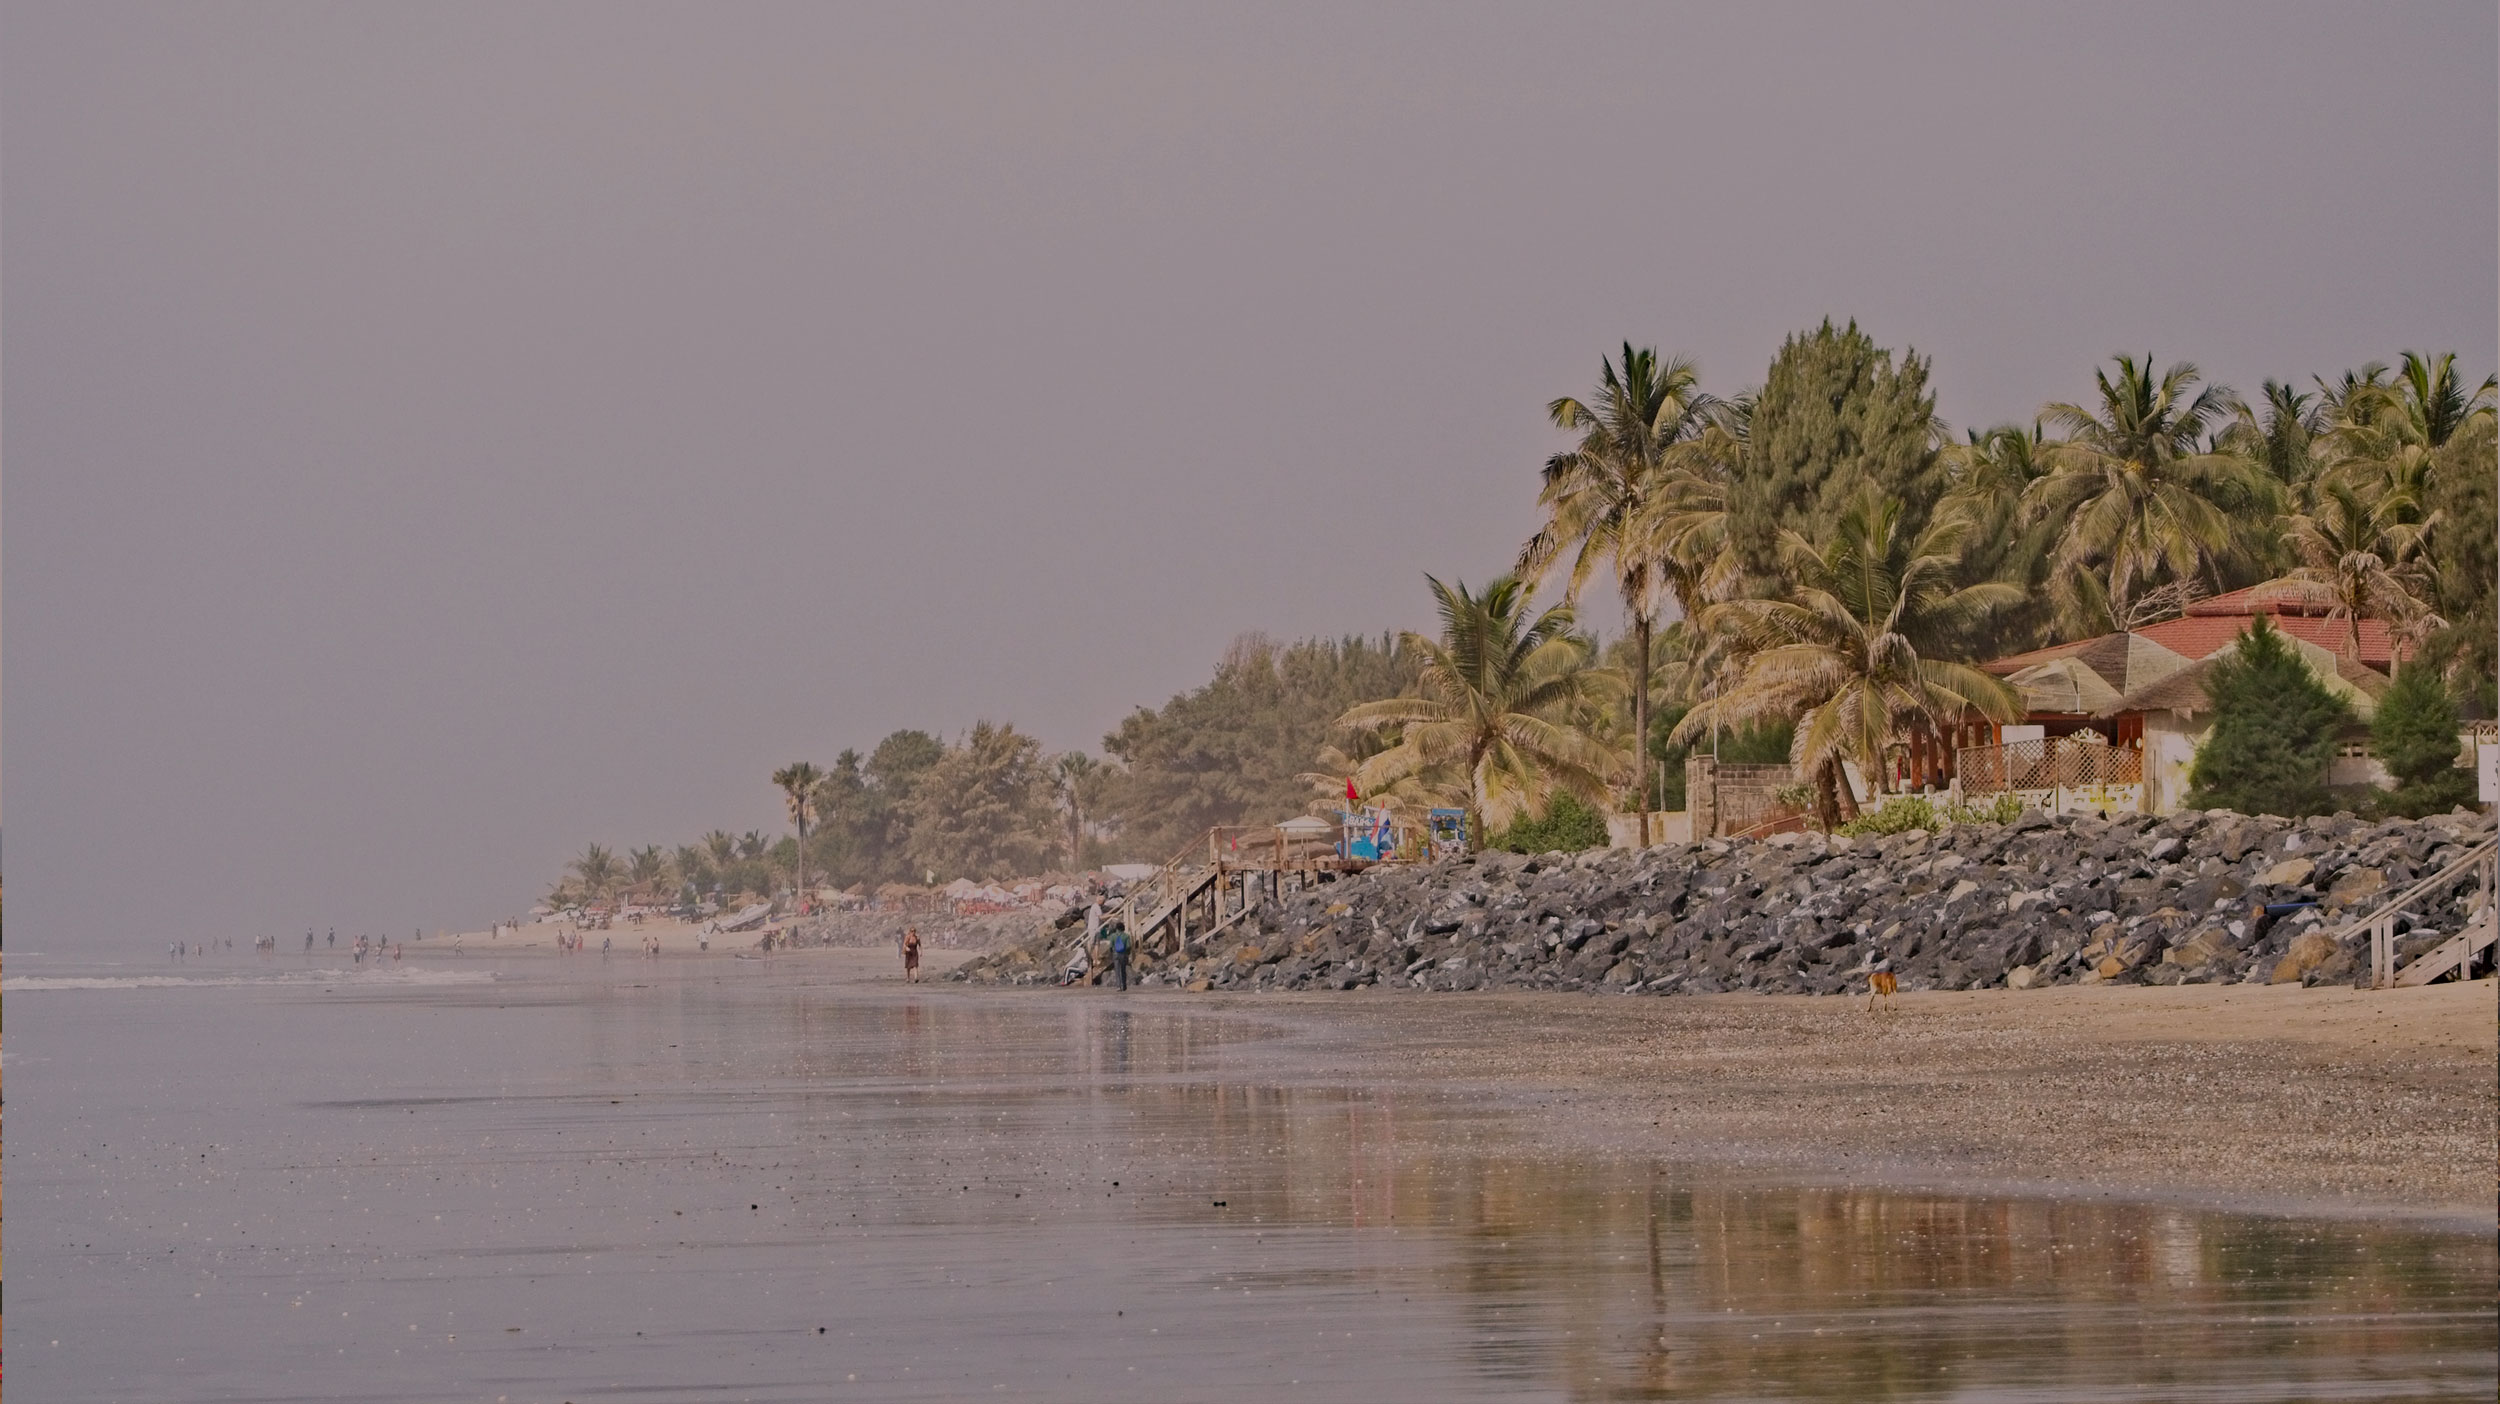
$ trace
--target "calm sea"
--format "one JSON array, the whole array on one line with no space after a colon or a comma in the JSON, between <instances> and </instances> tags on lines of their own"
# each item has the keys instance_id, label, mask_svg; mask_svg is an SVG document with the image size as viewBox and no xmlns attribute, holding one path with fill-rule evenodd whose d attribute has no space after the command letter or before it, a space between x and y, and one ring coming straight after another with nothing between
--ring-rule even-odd
<instances>
[{"instance_id":1,"label":"calm sea","mask_svg":"<svg viewBox=\"0 0 2500 1404\"><path fill-rule=\"evenodd\" d=\"M7 1378L22 1400L1457 1400L1461 1399L2490 1400L2500 1386L2500 1265L2491 1236L2128 1205L1764 1185L1678 1165L1528 1153L1498 1102L1350 1085L1301 1073L1291 1017L1088 994L986 994L819 980L747 960L412 961L378 969L242 955L81 966L19 954L7 966Z\"/></svg>"}]
</instances>

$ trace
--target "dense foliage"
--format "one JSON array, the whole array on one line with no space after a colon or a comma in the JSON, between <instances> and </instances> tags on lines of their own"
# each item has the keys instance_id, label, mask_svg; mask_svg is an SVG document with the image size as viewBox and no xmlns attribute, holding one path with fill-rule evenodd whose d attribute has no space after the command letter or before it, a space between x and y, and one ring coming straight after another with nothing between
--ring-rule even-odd
<instances>
[{"instance_id":1,"label":"dense foliage","mask_svg":"<svg viewBox=\"0 0 2500 1404\"><path fill-rule=\"evenodd\" d=\"M2343 731L2354 721L2350 707L2318 681L2291 641L2260 618L2231 651L2213 663L2204 687L2214 710L2214 726L2191 767L2189 806L2293 817L2329 811L2335 807L2326 780Z\"/></svg>"},{"instance_id":2,"label":"dense foliage","mask_svg":"<svg viewBox=\"0 0 2500 1404\"><path fill-rule=\"evenodd\" d=\"M1137 860L1160 861L1213 826L1273 822L1305 812L1312 797L1309 773L1339 716L1358 703L1400 695L1413 689L1421 661L1397 640L1352 637L1279 646L1259 635L1235 642L1209 682L1152 710L1139 707L1104 739L1104 749L1124 767L1105 800L1117 816L1121 850Z\"/></svg>"},{"instance_id":3,"label":"dense foliage","mask_svg":"<svg viewBox=\"0 0 2500 1404\"><path fill-rule=\"evenodd\" d=\"M807 871L840 886L1003 877L1114 859L1160 861L1214 825L1257 824L1341 806L1351 780L1367 805L1464 807L1497 845L1600 841L1605 812L1684 807L1684 759L1707 746L1723 760L1801 763L1826 826L1850 821L1841 763L1880 778L1917 735L1932 741L1967 712L2009 716L2011 695L1970 663L2175 617L2197 599L2286 575L2308 580L2345 620L2346 667L2359 652L2361 618L2383 620L2417 659L2381 704L2372 743L2400 784L2381 804L2410 813L2445 807L2471 780L2452 766L2457 710L2488 717L2498 703L2495 378L2468 381L2451 355L2413 353L2298 384L2268 379L2252 403L2183 362L2120 354L2092 374L2088 394L1958 437L1935 417L1930 362L1830 320L1786 340L1757 387L1713 395L1694 361L1627 344L1602 362L1593 393L1549 401L1547 420L1569 439L1541 465L1535 526L1508 577L1475 592L1434 582L1439 634L1233 644L1204 685L1129 715L1103 739L1107 758L1050 754L1010 725L983 722L951 743L917 729L774 774L793 825L788 838L715 831L673 850L586 848L551 897L774 892ZM2192 771L2193 803L2296 815L2329 804L2325 771L2349 714L2286 641L2260 629L2209 674L2218 720ZM1601 584L1630 626L1612 648L1583 632L1572 606ZM1882 796L1857 827L1910 824L1915 805ZM1561 586L1560 609L1535 600L1548 576Z\"/></svg>"},{"instance_id":4,"label":"dense foliage","mask_svg":"<svg viewBox=\"0 0 2500 1404\"><path fill-rule=\"evenodd\" d=\"M2397 783L2380 803L2389 812L2414 817L2443 812L2457 804L2472 802L2476 792L2474 772L2455 765L2460 750L2458 710L2454 698L2433 667L2416 663L2400 668L2393 686L2379 701L2371 721L2372 750Z\"/></svg>"},{"instance_id":5,"label":"dense foliage","mask_svg":"<svg viewBox=\"0 0 2500 1404\"><path fill-rule=\"evenodd\" d=\"M1565 790L1556 792L1540 815L1521 815L1489 842L1487 847L1520 853L1573 851L1606 846L1609 837L1603 813Z\"/></svg>"}]
</instances>

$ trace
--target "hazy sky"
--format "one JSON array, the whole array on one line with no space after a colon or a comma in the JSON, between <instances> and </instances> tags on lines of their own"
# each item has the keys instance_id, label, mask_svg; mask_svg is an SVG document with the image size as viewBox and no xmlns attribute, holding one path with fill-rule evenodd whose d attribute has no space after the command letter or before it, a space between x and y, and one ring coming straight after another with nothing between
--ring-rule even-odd
<instances>
[{"instance_id":1,"label":"hazy sky","mask_svg":"<svg viewBox=\"0 0 2500 1404\"><path fill-rule=\"evenodd\" d=\"M1830 314L1933 357L1942 413L1957 424L2028 417L2118 350L2189 359L2243 389L2429 346L2491 369L2500 292L2500 40L2493 5L2268 4L1519 6L8 5L0 54L0 452L5 454L6 757L22 951L90 941L471 924L521 910L584 840L629 844L781 822L768 771L914 724L949 734L988 716L1088 749L1129 709L1198 684L1236 632L1341 633L1425 624L1424 573L1489 576L1530 530L1546 400L1584 387L1624 338L1697 357L1713 390L1756 384L1782 336Z\"/></svg>"}]
</instances>

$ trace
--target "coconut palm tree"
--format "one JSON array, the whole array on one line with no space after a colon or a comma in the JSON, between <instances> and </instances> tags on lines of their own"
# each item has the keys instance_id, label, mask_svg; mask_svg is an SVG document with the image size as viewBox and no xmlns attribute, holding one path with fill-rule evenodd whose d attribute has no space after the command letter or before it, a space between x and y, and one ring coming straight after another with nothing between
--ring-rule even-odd
<instances>
[{"instance_id":1,"label":"coconut palm tree","mask_svg":"<svg viewBox=\"0 0 2500 1404\"><path fill-rule=\"evenodd\" d=\"M725 868L740 857L739 847L737 839L725 831L714 829L702 835L701 844L714 869Z\"/></svg>"},{"instance_id":2,"label":"coconut palm tree","mask_svg":"<svg viewBox=\"0 0 2500 1404\"><path fill-rule=\"evenodd\" d=\"M2065 626L2078 634L2113 627L2139 592L2174 580L2204 575L2220 585L2223 570L2244 558L2255 524L2272 521L2276 487L2257 465L2235 454L2210 451L2207 435L2237 411L2240 402L2226 386L2197 387L2202 375L2192 363L2175 363L2155 377L2149 359L2115 356L2116 372L2098 371L2099 405L2093 409L2065 402L2045 406L2042 419L2066 436L2040 446L2049 470L2025 492L2030 521L2061 522L2049 584Z\"/></svg>"},{"instance_id":3,"label":"coconut palm tree","mask_svg":"<svg viewBox=\"0 0 2500 1404\"><path fill-rule=\"evenodd\" d=\"M2403 353L2395 384L2394 407L2397 433L2406 441L2432 450L2440 447L2473 420L2493 416L2496 396L2500 396L2500 376L2489 376L2469 395L2457 374L2454 351L2436 356L2409 351Z\"/></svg>"},{"instance_id":4,"label":"coconut palm tree","mask_svg":"<svg viewBox=\"0 0 2500 1404\"><path fill-rule=\"evenodd\" d=\"M1635 679L1631 700L1635 735L1646 736L1650 710L1647 681L1653 631L1663 588L1671 581L1653 547L1654 519L1669 489L1671 450L1706 425L1713 400L1699 389L1697 368L1682 357L1662 361L1654 350L1623 344L1620 371L1612 360L1601 360L1601 381L1591 402L1567 396L1552 400L1547 411L1555 427L1581 435L1576 445L1547 459L1539 501L1548 517L1521 551L1516 571L1532 582L1569 557L1563 603L1570 606L1601 568L1608 570L1631 621ZM1634 765L1634 794L1644 846L1648 840L1648 766Z\"/></svg>"},{"instance_id":5,"label":"coconut palm tree","mask_svg":"<svg viewBox=\"0 0 2500 1404\"><path fill-rule=\"evenodd\" d=\"M2319 394L2297 391L2290 385L2269 379L2262 383L2262 411L2243 403L2234 410L2235 423L2221 433L2220 444L2261 466L2285 490L2297 490L2309 483L2319 469L2318 440L2328 435L2334 423Z\"/></svg>"},{"instance_id":6,"label":"coconut palm tree","mask_svg":"<svg viewBox=\"0 0 2500 1404\"><path fill-rule=\"evenodd\" d=\"M827 778L825 772L813 763L801 761L786 766L771 774L771 783L783 789L789 813L797 831L794 889L800 894L801 909L805 908L807 891L805 845L808 820L814 815L818 796Z\"/></svg>"},{"instance_id":7,"label":"coconut palm tree","mask_svg":"<svg viewBox=\"0 0 2500 1404\"><path fill-rule=\"evenodd\" d=\"M613 852L593 842L569 865L580 885L585 899L595 899L606 895L614 888L620 873L620 866Z\"/></svg>"},{"instance_id":8,"label":"coconut palm tree","mask_svg":"<svg viewBox=\"0 0 2500 1404\"><path fill-rule=\"evenodd\" d=\"M1443 624L1438 640L1407 633L1403 642L1420 657L1419 695L1358 704L1342 715L1340 725L1355 733L1396 734L1396 744L1364 761L1355 776L1364 793L1388 792L1405 780L1445 775L1468 795L1472 834L1491 833L1539 806L1556 784L1597 801L1622 761L1566 717L1619 679L1591 666L1592 645L1574 631L1575 618L1567 605L1533 612L1528 588L1518 577L1505 574L1475 593L1428 576Z\"/></svg>"},{"instance_id":9,"label":"coconut palm tree","mask_svg":"<svg viewBox=\"0 0 2500 1404\"><path fill-rule=\"evenodd\" d=\"M2313 510L2286 519L2285 537L2302 563L2291 575L2325 586L2336 601L2329 616L2346 620L2343 654L2356 663L2360 657L2359 623L2364 616L2383 619L2401 635L2417 638L2445 625L2422 599L2434 591L2422 546L2432 522L2412 522L2414 500L2402 490L2368 494L2344 474L2326 480Z\"/></svg>"},{"instance_id":10,"label":"coconut palm tree","mask_svg":"<svg viewBox=\"0 0 2500 1404\"><path fill-rule=\"evenodd\" d=\"M1080 750L1057 755L1050 768L1049 779L1054 799L1066 817L1070 867L1084 867L1084 839L1089 815L1094 813L1112 771L1101 762Z\"/></svg>"},{"instance_id":11,"label":"coconut palm tree","mask_svg":"<svg viewBox=\"0 0 2500 1404\"><path fill-rule=\"evenodd\" d=\"M638 893L648 895L657 889L666 876L667 863L663 850L654 844L629 850L627 865L627 880Z\"/></svg>"},{"instance_id":12,"label":"coconut palm tree","mask_svg":"<svg viewBox=\"0 0 2500 1404\"><path fill-rule=\"evenodd\" d=\"M1968 523L1948 514L1913 539L1904 531L1902 504L1870 489L1841 513L1831 541L1819 550L1791 530L1783 535L1785 561L1796 582L1788 599L1741 599L1712 604L1701 616L1702 627L1737 638L1743 657L1732 685L1694 707L1670 735L1672 743L1689 744L1715 727L1794 719L1792 761L1817 789L1826 826L1854 813L1854 801L1841 781L1841 761L1854 761L1878 792L1886 787L1887 753L1906 728L1922 725L1939 736L1972 709L2002 722L2020 716L2020 698L2009 685L1971 666L1921 653L1983 614L2020 601L2025 592L2000 580L1958 586L1958 547Z\"/></svg>"}]
</instances>

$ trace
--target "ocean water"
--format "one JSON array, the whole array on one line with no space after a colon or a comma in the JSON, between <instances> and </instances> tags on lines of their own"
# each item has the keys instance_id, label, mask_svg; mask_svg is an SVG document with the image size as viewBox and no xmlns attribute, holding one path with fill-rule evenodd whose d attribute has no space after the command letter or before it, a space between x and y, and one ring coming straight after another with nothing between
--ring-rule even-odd
<instances>
[{"instance_id":1,"label":"ocean water","mask_svg":"<svg viewBox=\"0 0 2500 1404\"><path fill-rule=\"evenodd\" d=\"M2500 1264L2491 1235L2088 1202L1751 1183L1702 1167L1530 1152L1498 1099L1318 1077L1298 1013L1087 993L985 993L812 978L805 963L716 960L413 961L379 968L240 954L187 964L78 965L19 955L7 975L8 1384L35 1400L1625 1400L1629 1399L2244 1400L2491 1399L2500 1385Z\"/></svg>"}]
</instances>

